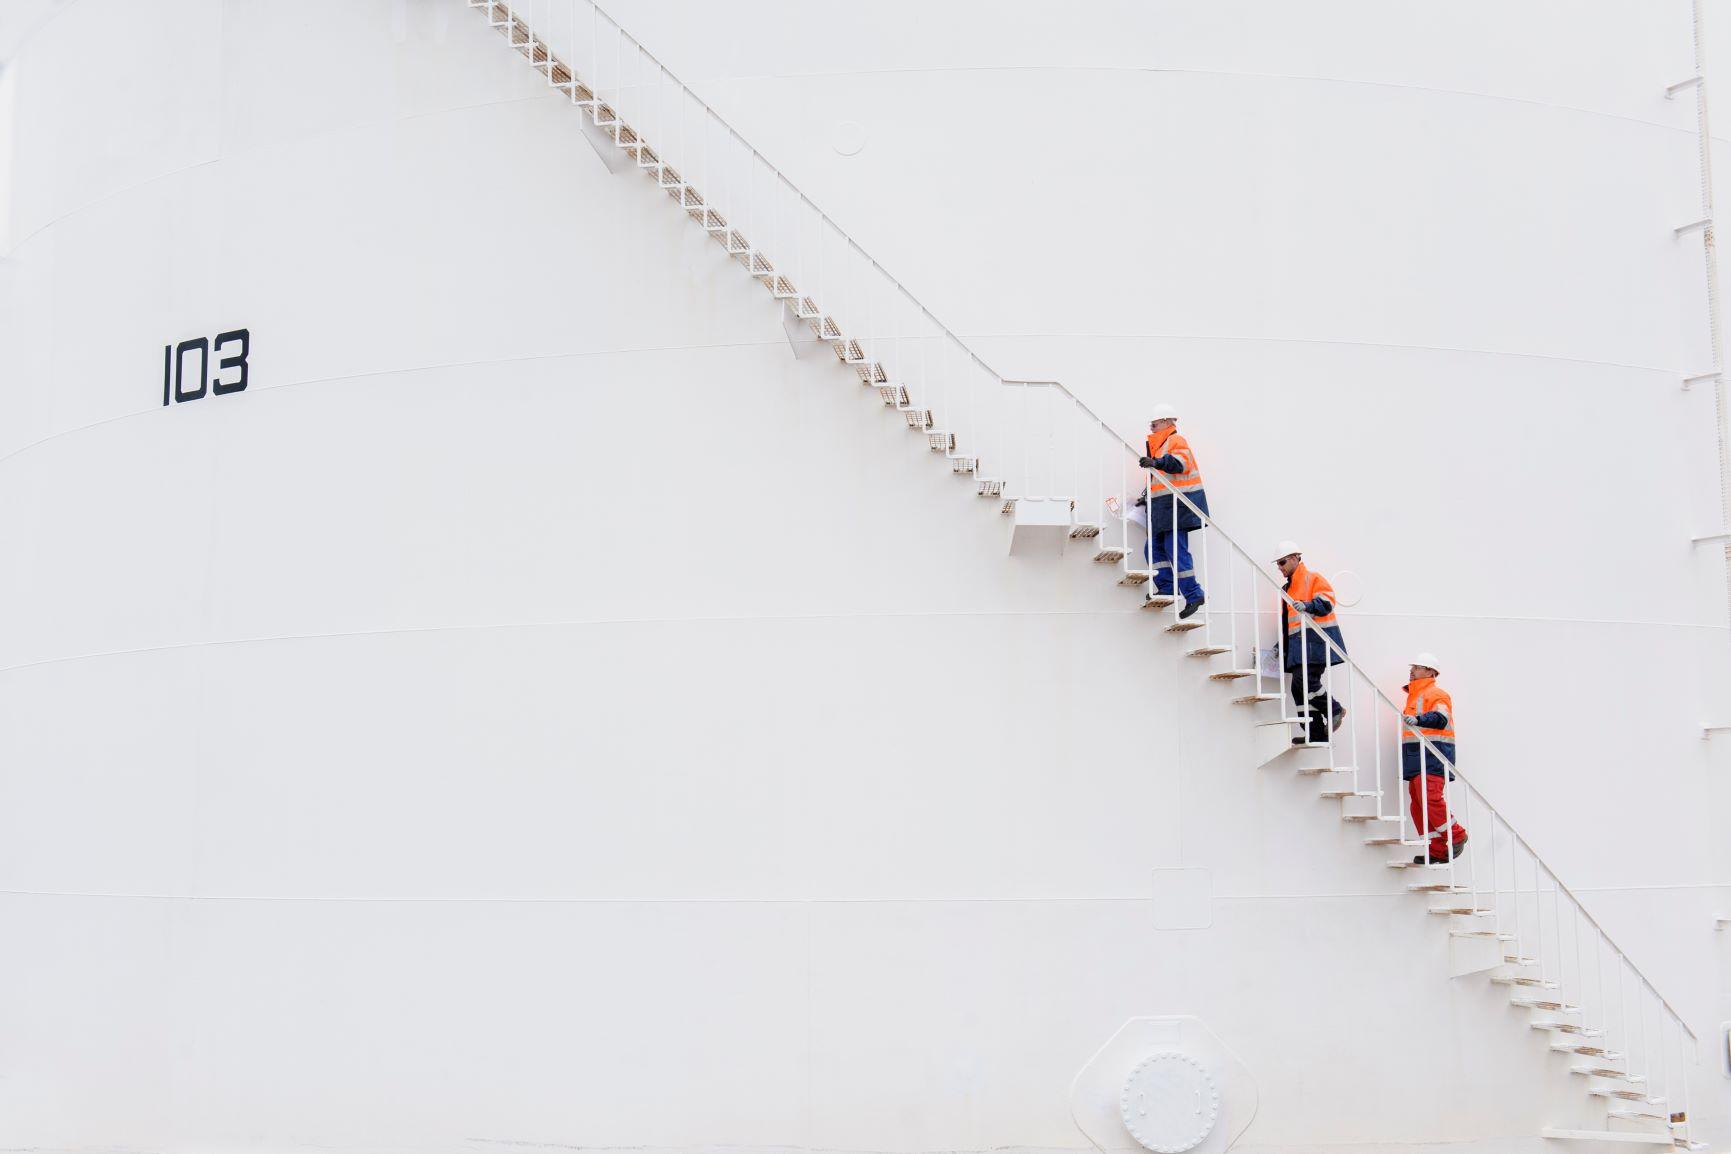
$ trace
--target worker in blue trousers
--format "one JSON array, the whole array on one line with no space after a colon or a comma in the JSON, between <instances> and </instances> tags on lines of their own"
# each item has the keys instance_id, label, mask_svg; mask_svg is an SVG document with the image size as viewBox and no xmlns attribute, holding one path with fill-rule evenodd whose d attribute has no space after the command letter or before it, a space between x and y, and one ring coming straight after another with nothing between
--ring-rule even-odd
<instances>
[{"instance_id":1,"label":"worker in blue trousers","mask_svg":"<svg viewBox=\"0 0 1731 1154\"><path fill-rule=\"evenodd\" d=\"M1179 618L1189 618L1205 604L1205 592L1196 578L1193 559L1188 544L1188 534L1204 525L1200 515L1208 514L1207 498L1195 457L1186 439L1177 430L1177 413L1171 406L1161 405L1154 410L1145 444L1146 452L1139 462L1142 468L1165 474L1166 484L1151 475L1146 498L1149 536L1143 553L1152 570L1154 588L1149 595L1173 596L1174 591L1185 600ZM1189 503L1175 499L1174 490Z\"/></svg>"}]
</instances>

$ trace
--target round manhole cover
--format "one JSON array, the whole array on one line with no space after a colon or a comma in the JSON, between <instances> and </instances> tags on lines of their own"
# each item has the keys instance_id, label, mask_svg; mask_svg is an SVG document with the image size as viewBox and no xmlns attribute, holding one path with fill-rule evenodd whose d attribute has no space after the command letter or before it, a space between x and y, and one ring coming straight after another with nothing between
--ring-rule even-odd
<instances>
[{"instance_id":1,"label":"round manhole cover","mask_svg":"<svg viewBox=\"0 0 1731 1154\"><path fill-rule=\"evenodd\" d=\"M832 130L831 139L834 150L842 156L851 157L861 152L865 146L867 134L865 128L856 121L843 121L836 124Z\"/></svg>"},{"instance_id":2,"label":"round manhole cover","mask_svg":"<svg viewBox=\"0 0 1731 1154\"><path fill-rule=\"evenodd\" d=\"M1132 1070L1122 1088L1120 1105L1123 1121L1130 1134L1144 1147L1159 1154L1181 1154L1196 1147L1212 1132L1219 1113L1219 1092L1211 1076L1199 1061L1177 1051L1163 1051L1147 1057Z\"/></svg>"}]
</instances>

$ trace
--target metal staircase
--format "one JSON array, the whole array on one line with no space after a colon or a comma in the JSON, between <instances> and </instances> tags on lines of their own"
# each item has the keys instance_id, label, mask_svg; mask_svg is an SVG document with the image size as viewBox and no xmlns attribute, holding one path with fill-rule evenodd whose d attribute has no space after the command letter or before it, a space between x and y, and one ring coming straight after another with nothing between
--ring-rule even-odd
<instances>
[{"instance_id":1,"label":"metal staircase","mask_svg":"<svg viewBox=\"0 0 1731 1154\"><path fill-rule=\"evenodd\" d=\"M1263 767L1317 778L1320 797L1339 800L1341 820L1363 828L1365 845L1395 852L1387 867L1417 872L1407 890L1423 897L1450 937L1451 971L1457 976L1480 973L1509 990L1510 1002L1604 1112L1586 1125L1546 1128L1545 1137L1691 1148L1687 1073L1698 1044L1684 1020L1508 821L1458 772L1448 786L1450 811L1471 833L1468 851L1447 864L1413 865L1432 832L1408 826L1399 769L1400 707L1347 655L1328 672L1329 692L1348 712L1325 742L1299 744L1280 678L1262 672L1257 654L1273 643L1283 585L1270 568L1156 474L1139 469L1140 454L1059 382L1008 380L989 367L717 114L592 0L464 0L580 111L583 133L612 172L641 171L778 301L794 353L832 356L852 372L1000 513L1093 542L1093 558L1129 587L1145 586L1153 575L1123 513L1128 496L1157 483L1198 514L1205 528L1193 535L1198 573L1210 594L1205 609L1184 620L1174 597L1145 597L1200 676L1233 689L1229 704L1252 730Z\"/></svg>"}]
</instances>

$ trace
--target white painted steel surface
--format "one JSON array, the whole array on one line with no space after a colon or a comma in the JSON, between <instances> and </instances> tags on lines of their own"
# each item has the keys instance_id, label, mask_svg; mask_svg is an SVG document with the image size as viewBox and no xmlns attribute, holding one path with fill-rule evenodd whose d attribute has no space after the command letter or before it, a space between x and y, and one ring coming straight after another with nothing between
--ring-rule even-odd
<instances>
[{"instance_id":1,"label":"white painted steel surface","mask_svg":"<svg viewBox=\"0 0 1731 1154\"><path fill-rule=\"evenodd\" d=\"M1491 988L1448 982L1446 945L1404 888L1299 779L1256 772L1252 738L1085 559L1002 556L1005 525L841 368L791 358L771 301L633 174L607 175L546 89L459 3L77 2L28 39L6 69L12 155L0 353L0 782L0 915L16 948L0 964L4 1139L45 1147L454 1148L482 1140L692 1149L726 1144L900 1150L1075 1146L1062 1095L1079 1062L1129 1016L1194 1012L1243 1054L1261 1090L1257 1146L1471 1142L1500 1151L1583 1112L1534 1034ZM1323 571L1350 565L1367 589L1344 623L1354 654L1396 683L1411 649L1447 650L1466 764L1696 1024L1725 1018L1727 946L1711 932L1730 862L1718 831L1731 755L1699 731L1730 697L1718 551L1690 545L1717 501L1708 389L1678 390L1705 343L1699 251L1671 238L1693 195L1692 113L1662 98L1688 55L1687 13L1331 5L1293 24L1284 6L1136 10L1029 11L736 7L620 5L620 14L956 328L1021 376L1059 376L1127 434L1157 400L1180 402L1218 514L1246 539L1303 536ZM249 392L159 409L161 344L247 325L254 335ZM1210 928L1156 930L1152 869L1211 871ZM1726 1080L1703 1061L1693 1108L1706 1136L1726 1139ZM857 155L831 147L841 122L864 130Z\"/></svg>"}]
</instances>

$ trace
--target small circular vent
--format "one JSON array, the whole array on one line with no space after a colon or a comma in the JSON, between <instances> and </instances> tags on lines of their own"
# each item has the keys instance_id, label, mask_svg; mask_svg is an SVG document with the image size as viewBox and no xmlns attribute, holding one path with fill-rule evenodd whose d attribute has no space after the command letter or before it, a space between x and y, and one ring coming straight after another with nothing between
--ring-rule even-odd
<instances>
[{"instance_id":1,"label":"small circular vent","mask_svg":"<svg viewBox=\"0 0 1731 1154\"><path fill-rule=\"evenodd\" d=\"M832 146L838 154L849 157L854 156L863 150L866 143L866 130L860 123L852 121L841 121L832 130Z\"/></svg>"},{"instance_id":2,"label":"small circular vent","mask_svg":"<svg viewBox=\"0 0 1731 1154\"><path fill-rule=\"evenodd\" d=\"M1178 1051L1161 1051L1139 1062L1126 1079L1120 1097L1121 1116L1128 1131L1143 1147L1158 1154L1181 1154L1196 1147L1212 1132L1219 1113L1219 1092L1211 1076L1199 1061Z\"/></svg>"}]
</instances>

